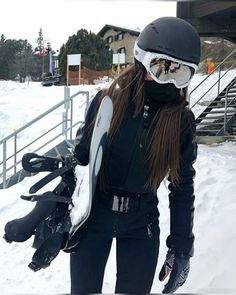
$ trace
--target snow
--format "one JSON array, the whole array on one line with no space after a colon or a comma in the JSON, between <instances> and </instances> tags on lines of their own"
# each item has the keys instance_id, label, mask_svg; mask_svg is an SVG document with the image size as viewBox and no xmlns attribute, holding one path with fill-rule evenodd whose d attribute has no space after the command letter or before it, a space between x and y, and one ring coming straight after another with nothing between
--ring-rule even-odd
<instances>
[{"instance_id":1,"label":"snow","mask_svg":"<svg viewBox=\"0 0 236 295\"><path fill-rule=\"evenodd\" d=\"M197 172L195 180L195 196L196 194L194 228L195 238L195 254L191 261L191 270L187 281L177 293L235 293L236 289L236 260L235 256L236 242L236 221L235 217L236 207L236 199L235 195L236 187L236 142L225 142L219 144L205 145L199 144L198 159L194 166ZM1 250L0 255L0 293L70 293L69 254L61 252L47 269L33 272L26 266L31 262L31 258L35 251L32 247L33 237L25 242L8 244L4 239L0 239ZM64 88L60 86L43 87L38 83L32 82L21 84L10 81L0 81L0 138L7 135L47 109L63 99ZM22 217L32 209L34 204L20 199L20 195L27 194L30 186L43 176L41 174L33 177L27 177L22 182L7 189L0 190L0 235L3 236L5 223L10 220ZM167 183L163 182L158 191L159 203L161 235L161 241L158 265L151 293L161 293L164 284L158 281L158 275L166 254L165 240L169 232L169 216ZM103 293L113 293L116 278L115 243L114 241L106 269L103 288ZM98 86L89 86L84 85L71 87L72 94L80 89L88 90L92 96L98 90ZM195 87L204 76L196 75L191 83L190 89ZM191 103L197 100L200 94L193 95ZM84 105L80 106L80 115L84 116ZM195 110L198 113L202 106L198 104ZM208 82L207 83L201 91L207 90ZM22 136L21 140L25 141L27 137ZM208 93L206 100L211 97ZM231 73L229 80L235 72Z\"/></svg>"},{"instance_id":2,"label":"snow","mask_svg":"<svg viewBox=\"0 0 236 295\"><path fill-rule=\"evenodd\" d=\"M76 182L76 186L74 192L72 196L72 200L73 206L70 212L71 223L72 225L71 231L75 230L76 229L76 225L80 224L82 220L88 216L88 212L90 211L90 201L87 197L89 194L89 167L87 166L81 166L77 165L75 168Z\"/></svg>"}]
</instances>

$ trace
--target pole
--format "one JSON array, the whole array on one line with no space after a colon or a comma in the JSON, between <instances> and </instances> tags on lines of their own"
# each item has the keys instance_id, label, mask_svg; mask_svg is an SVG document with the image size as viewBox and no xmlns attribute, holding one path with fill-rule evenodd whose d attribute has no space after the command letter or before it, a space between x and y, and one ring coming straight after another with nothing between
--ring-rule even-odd
<instances>
[{"instance_id":1,"label":"pole","mask_svg":"<svg viewBox=\"0 0 236 295\"><path fill-rule=\"evenodd\" d=\"M226 133L226 125L227 121L226 123L227 119L227 114L228 100L228 92L230 87L227 87L225 99L225 103L224 118L224 136Z\"/></svg>"},{"instance_id":2,"label":"pole","mask_svg":"<svg viewBox=\"0 0 236 295\"><path fill-rule=\"evenodd\" d=\"M17 169L16 165L17 167L17 133L15 133L14 140L14 173L15 175L17 171L16 167ZM15 129L14 131L16 131Z\"/></svg>"},{"instance_id":3,"label":"pole","mask_svg":"<svg viewBox=\"0 0 236 295\"><path fill-rule=\"evenodd\" d=\"M68 55L67 58L67 85L68 87L69 79L69 70L68 59Z\"/></svg>"},{"instance_id":4,"label":"pole","mask_svg":"<svg viewBox=\"0 0 236 295\"><path fill-rule=\"evenodd\" d=\"M80 86L81 78L81 65L79 65L79 84Z\"/></svg>"},{"instance_id":5,"label":"pole","mask_svg":"<svg viewBox=\"0 0 236 295\"><path fill-rule=\"evenodd\" d=\"M42 79L43 81L44 73L44 50L43 48L42 62Z\"/></svg>"},{"instance_id":6,"label":"pole","mask_svg":"<svg viewBox=\"0 0 236 295\"><path fill-rule=\"evenodd\" d=\"M64 87L64 101L65 99L64 108L65 110L62 115L63 125L62 123L63 128L62 132L64 133L66 139L67 139L68 125L68 115L69 105L69 101L68 101L70 97L70 88L68 87Z\"/></svg>"},{"instance_id":7,"label":"pole","mask_svg":"<svg viewBox=\"0 0 236 295\"><path fill-rule=\"evenodd\" d=\"M218 84L218 97L220 93L220 87L221 73L221 65L219 68Z\"/></svg>"},{"instance_id":8,"label":"pole","mask_svg":"<svg viewBox=\"0 0 236 295\"><path fill-rule=\"evenodd\" d=\"M7 171L6 158L7 157L6 154L7 154L6 150L7 148L6 141L4 141L3 144L3 188L6 188L6 175Z\"/></svg>"},{"instance_id":9,"label":"pole","mask_svg":"<svg viewBox=\"0 0 236 295\"><path fill-rule=\"evenodd\" d=\"M120 54L118 52L118 75L119 77L120 69Z\"/></svg>"}]
</instances>

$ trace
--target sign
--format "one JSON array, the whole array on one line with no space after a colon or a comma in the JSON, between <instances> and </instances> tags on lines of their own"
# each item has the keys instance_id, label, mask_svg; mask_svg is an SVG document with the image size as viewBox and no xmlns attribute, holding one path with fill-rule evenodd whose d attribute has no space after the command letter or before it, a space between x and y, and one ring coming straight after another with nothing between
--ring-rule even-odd
<instances>
[{"instance_id":1,"label":"sign","mask_svg":"<svg viewBox=\"0 0 236 295\"><path fill-rule=\"evenodd\" d=\"M116 53L118 54L113 54L113 64L124 64L125 62L125 53Z\"/></svg>"},{"instance_id":2,"label":"sign","mask_svg":"<svg viewBox=\"0 0 236 295\"><path fill-rule=\"evenodd\" d=\"M80 65L81 61L81 54L69 54L71 55L67 55L68 65L69 66L71 66Z\"/></svg>"},{"instance_id":3,"label":"sign","mask_svg":"<svg viewBox=\"0 0 236 295\"><path fill-rule=\"evenodd\" d=\"M70 54L68 55L67 56L67 85L68 87L69 77L69 66L74 66L78 65L79 67L79 75L78 80L79 78L79 85L80 83L80 78L81 72L80 68L81 64L81 54Z\"/></svg>"}]
</instances>

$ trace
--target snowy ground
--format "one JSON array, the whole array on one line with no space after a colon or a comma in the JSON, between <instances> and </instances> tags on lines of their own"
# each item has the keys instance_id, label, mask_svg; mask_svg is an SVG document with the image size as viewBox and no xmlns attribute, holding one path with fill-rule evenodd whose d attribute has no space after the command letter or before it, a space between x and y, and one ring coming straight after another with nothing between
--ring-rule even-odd
<instances>
[{"instance_id":1,"label":"snowy ground","mask_svg":"<svg viewBox=\"0 0 236 295\"><path fill-rule=\"evenodd\" d=\"M195 181L196 203L194 230L196 238L195 249L195 254L191 261L191 269L189 277L186 283L178 292L191 293L219 293L223 294L236 292L236 261L235 257L236 241L236 221L235 217L236 207L236 199L235 195L236 187L236 142L226 142L221 144L215 144L210 146L199 145L198 161L194 164L197 174ZM69 255L62 251L49 268L34 273L27 267L35 250L31 247L33 239L32 238L25 242L8 244L0 238L0 294L15 293L68 293L70 289L69 266ZM0 138L5 136L51 106L62 100L64 92L63 87L41 87L39 83L20 84L9 81L0 81ZM21 194L28 193L28 188L42 175L31 178L27 178L22 182L6 190L0 190L0 236L4 234L4 226L7 221L24 216L34 205L18 198ZM158 281L158 274L165 257L166 251L165 240L169 232L169 212L167 199L168 193L164 182L158 191L161 229L161 241L159 261L152 291L154 293L160 293L164 285ZM115 258L115 242L114 242L107 266L105 275L103 293L114 293L116 263ZM81 89L88 89L93 95L97 90L97 86L79 86L70 88L72 92ZM192 89L204 77L196 76L191 84ZM191 99L197 101L199 94ZM196 112L202 107L197 105ZM81 108L81 117L85 109Z\"/></svg>"}]
</instances>

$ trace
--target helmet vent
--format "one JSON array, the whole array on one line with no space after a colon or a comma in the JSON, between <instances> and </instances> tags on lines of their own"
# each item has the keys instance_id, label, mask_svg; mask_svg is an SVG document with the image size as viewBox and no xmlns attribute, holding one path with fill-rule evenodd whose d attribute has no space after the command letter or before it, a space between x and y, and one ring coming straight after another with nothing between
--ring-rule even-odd
<instances>
[{"instance_id":1,"label":"helmet vent","mask_svg":"<svg viewBox=\"0 0 236 295\"><path fill-rule=\"evenodd\" d=\"M158 34L159 34L159 32L154 24L152 22L151 26L154 31Z\"/></svg>"}]
</instances>

